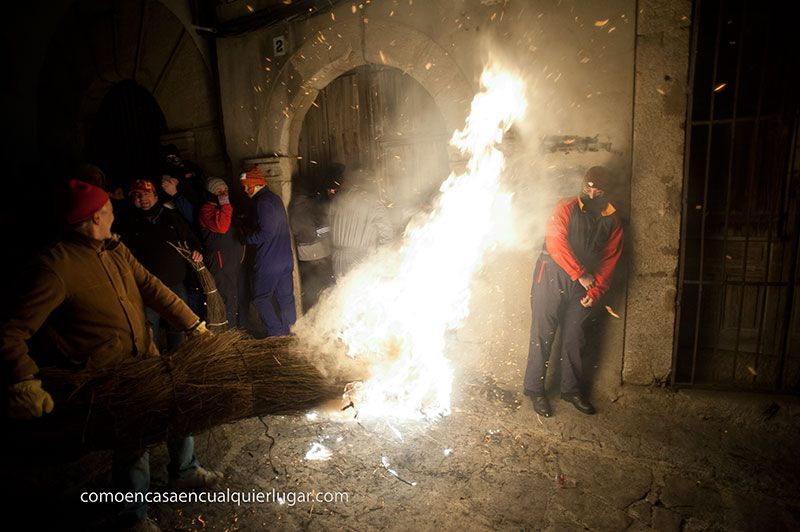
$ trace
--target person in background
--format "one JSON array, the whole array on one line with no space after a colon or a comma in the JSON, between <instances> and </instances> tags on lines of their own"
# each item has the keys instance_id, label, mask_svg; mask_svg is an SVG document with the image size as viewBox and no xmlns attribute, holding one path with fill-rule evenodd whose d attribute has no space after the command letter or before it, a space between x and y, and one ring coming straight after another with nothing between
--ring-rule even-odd
<instances>
[{"instance_id":1,"label":"person in background","mask_svg":"<svg viewBox=\"0 0 800 532\"><path fill-rule=\"evenodd\" d=\"M78 172L77 179L96 186L108 192L109 196L112 201L120 201L125 199L125 193L123 187L119 186L111 185L104 172L96 165L89 163L85 163L80 166Z\"/></svg>"},{"instance_id":2,"label":"person in background","mask_svg":"<svg viewBox=\"0 0 800 532\"><path fill-rule=\"evenodd\" d=\"M129 195L133 207L128 218L124 221L120 228L122 239L141 263L181 299L188 304L187 280L194 275L192 268L170 244L179 245L187 245L192 251L192 259L198 262L202 261L201 244L182 217L159 202L155 186L150 180L134 180L130 186ZM185 339L183 333L166 323L166 348L172 350L181 345ZM152 326L154 339L157 343L160 337L161 323L157 309L148 306L146 312Z\"/></svg>"},{"instance_id":3,"label":"person in background","mask_svg":"<svg viewBox=\"0 0 800 532\"><path fill-rule=\"evenodd\" d=\"M321 181L299 180L297 190L293 193L289 208L289 218L296 245L301 286L302 308L306 311L317 302L322 291L333 283L333 275L331 255L329 210L331 200L339 186L344 166L334 163L322 176Z\"/></svg>"},{"instance_id":4,"label":"person in background","mask_svg":"<svg viewBox=\"0 0 800 532\"><path fill-rule=\"evenodd\" d=\"M183 160L180 156L179 151L175 145L162 146L163 166L161 188L177 210L194 230L195 229L200 207L204 200L204 179L202 169L195 163Z\"/></svg>"},{"instance_id":5,"label":"person in background","mask_svg":"<svg viewBox=\"0 0 800 532\"><path fill-rule=\"evenodd\" d=\"M287 214L281 199L268 189L266 179L258 167L254 166L240 176L240 180L245 192L253 200L254 226L246 237L252 266L251 274L253 303L266 329L269 336L289 335L291 326L296 322L296 312L293 289L293 270L294 262Z\"/></svg>"},{"instance_id":6,"label":"person in background","mask_svg":"<svg viewBox=\"0 0 800 532\"><path fill-rule=\"evenodd\" d=\"M343 175L339 189L332 189L333 195L330 211L333 271L336 278L342 277L378 247L388 243L394 238L394 231L387 210L378 196L368 189L368 177L365 171L358 168Z\"/></svg>"},{"instance_id":7,"label":"person in background","mask_svg":"<svg viewBox=\"0 0 800 532\"><path fill-rule=\"evenodd\" d=\"M212 275L225 304L228 324L232 328L245 327L245 316L239 317L239 295L241 291L239 284L243 281L243 262L245 249L232 225L233 208L230 202L228 185L222 179L211 177L206 180L206 188L210 199L203 204L200 209L199 222L204 249L205 263Z\"/></svg>"}]
</instances>

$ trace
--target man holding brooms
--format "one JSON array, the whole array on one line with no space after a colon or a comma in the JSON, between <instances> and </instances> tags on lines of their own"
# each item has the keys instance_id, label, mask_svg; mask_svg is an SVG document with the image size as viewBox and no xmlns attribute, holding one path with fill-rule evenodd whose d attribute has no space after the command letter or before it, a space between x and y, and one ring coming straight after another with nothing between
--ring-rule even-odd
<instances>
[{"instance_id":1,"label":"man holding brooms","mask_svg":"<svg viewBox=\"0 0 800 532\"><path fill-rule=\"evenodd\" d=\"M144 306L151 307L178 328L195 335L206 332L205 324L175 295L141 265L111 231L114 214L107 193L98 187L72 179L67 190L66 229L61 240L39 256L32 271L32 282L7 319L0 324L0 351L8 384L8 416L13 419L26 420L47 414L58 407L37 377L38 365L29 351L28 342L37 331L43 328L53 352L49 353L59 364L76 370L106 368L112 371L119 362L159 355L146 324ZM171 489L177 490L207 487L219 481L222 475L200 468L194 455L194 441L190 436L169 440ZM146 449L118 449L114 452L112 477L115 489L121 492L147 492L150 483L149 454ZM125 503L118 515L121 524L142 530L157 530L158 526L147 518L147 508L145 503Z\"/></svg>"}]
</instances>

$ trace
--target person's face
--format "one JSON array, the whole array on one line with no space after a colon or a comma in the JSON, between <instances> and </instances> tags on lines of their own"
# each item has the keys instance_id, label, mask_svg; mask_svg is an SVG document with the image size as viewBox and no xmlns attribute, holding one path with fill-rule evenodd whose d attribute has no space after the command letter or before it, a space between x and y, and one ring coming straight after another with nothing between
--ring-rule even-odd
<instances>
[{"instance_id":1,"label":"person's face","mask_svg":"<svg viewBox=\"0 0 800 532\"><path fill-rule=\"evenodd\" d=\"M605 193L602 189L584 184L582 190L582 191L588 198L593 200L599 198L603 197Z\"/></svg>"},{"instance_id":2,"label":"person's face","mask_svg":"<svg viewBox=\"0 0 800 532\"><path fill-rule=\"evenodd\" d=\"M111 228L114 220L113 207L110 200L98 211L96 220L99 238L102 240L108 239L112 237Z\"/></svg>"},{"instance_id":3,"label":"person's face","mask_svg":"<svg viewBox=\"0 0 800 532\"><path fill-rule=\"evenodd\" d=\"M243 182L241 182L241 184L244 190L248 197L252 198L255 194L260 188L252 185L248 185Z\"/></svg>"},{"instance_id":4,"label":"person's face","mask_svg":"<svg viewBox=\"0 0 800 532\"><path fill-rule=\"evenodd\" d=\"M175 166L180 166L182 165L182 161L180 157L177 155L171 154L166 156L167 161L171 164Z\"/></svg>"},{"instance_id":5,"label":"person's face","mask_svg":"<svg viewBox=\"0 0 800 532\"><path fill-rule=\"evenodd\" d=\"M219 197L220 196L224 196L228 195L228 190L227 186L219 186L221 187L217 187L214 191L214 195Z\"/></svg>"},{"instance_id":6,"label":"person's face","mask_svg":"<svg viewBox=\"0 0 800 532\"><path fill-rule=\"evenodd\" d=\"M136 208L146 211L153 207L157 201L157 197L152 191L136 190L131 193L131 201Z\"/></svg>"}]
</instances>

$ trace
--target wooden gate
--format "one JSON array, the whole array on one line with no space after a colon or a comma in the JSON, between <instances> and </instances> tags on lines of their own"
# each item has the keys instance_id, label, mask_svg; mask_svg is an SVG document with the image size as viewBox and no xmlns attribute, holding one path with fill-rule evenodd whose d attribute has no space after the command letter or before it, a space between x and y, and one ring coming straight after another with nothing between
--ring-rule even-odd
<instances>
[{"instance_id":1,"label":"wooden gate","mask_svg":"<svg viewBox=\"0 0 800 532\"><path fill-rule=\"evenodd\" d=\"M299 142L299 176L314 176L336 161L350 168L358 166L369 170L375 178L382 198L390 208L395 225L402 226L412 211L427 200L449 173L447 150L448 136L440 113L433 99L416 80L396 68L370 64L356 68L337 78L321 91L305 118Z\"/></svg>"}]
</instances>

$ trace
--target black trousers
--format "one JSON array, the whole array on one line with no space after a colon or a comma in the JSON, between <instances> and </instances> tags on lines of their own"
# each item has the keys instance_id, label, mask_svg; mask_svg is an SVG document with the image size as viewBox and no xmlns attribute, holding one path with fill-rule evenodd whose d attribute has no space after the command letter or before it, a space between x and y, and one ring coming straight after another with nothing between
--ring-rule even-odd
<instances>
[{"instance_id":1,"label":"black trousers","mask_svg":"<svg viewBox=\"0 0 800 532\"><path fill-rule=\"evenodd\" d=\"M557 329L561 326L561 394L576 394L580 392L582 372L582 362L586 340L586 330L593 308L583 308L580 301L586 294L586 290L576 281L572 281L566 272L547 254L542 254L537 261L535 269L531 294L532 318L528 360L524 383L524 391L526 395L540 396L545 395L545 381L546 371Z\"/></svg>"}]
</instances>

